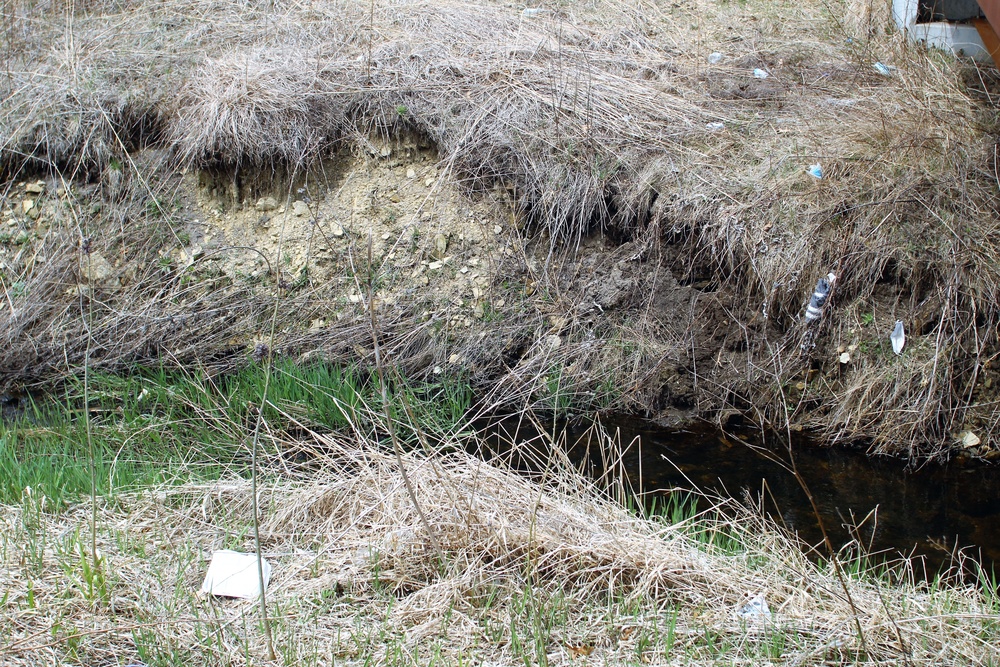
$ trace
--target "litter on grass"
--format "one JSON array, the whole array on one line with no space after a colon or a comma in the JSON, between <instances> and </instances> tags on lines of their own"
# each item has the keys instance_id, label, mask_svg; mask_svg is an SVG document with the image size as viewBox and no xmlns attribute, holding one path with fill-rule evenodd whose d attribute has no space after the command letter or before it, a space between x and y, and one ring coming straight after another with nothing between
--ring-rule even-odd
<instances>
[{"instance_id":1,"label":"litter on grass","mask_svg":"<svg viewBox=\"0 0 1000 667\"><path fill-rule=\"evenodd\" d=\"M836 274L830 273L825 277L819 279L815 287L806 310L805 318L806 322L812 322L822 318L823 310L833 286L836 281Z\"/></svg>"},{"instance_id":2,"label":"litter on grass","mask_svg":"<svg viewBox=\"0 0 1000 667\"><path fill-rule=\"evenodd\" d=\"M905 335L903 322L897 319L894 329L890 335L890 339L894 353L900 355L905 344Z\"/></svg>"},{"instance_id":3,"label":"litter on grass","mask_svg":"<svg viewBox=\"0 0 1000 667\"><path fill-rule=\"evenodd\" d=\"M214 552L201 589L205 593L217 596L247 599L256 599L260 594L260 583L257 566L257 556L229 550L219 550ZM271 573L271 566L266 559L260 558L263 574L263 584L266 591Z\"/></svg>"},{"instance_id":4,"label":"litter on grass","mask_svg":"<svg viewBox=\"0 0 1000 667\"><path fill-rule=\"evenodd\" d=\"M960 434L959 439L963 447L967 449L974 448L981 444L981 440L977 435L970 431L965 431Z\"/></svg>"},{"instance_id":5,"label":"litter on grass","mask_svg":"<svg viewBox=\"0 0 1000 667\"><path fill-rule=\"evenodd\" d=\"M770 610L763 593L759 593L739 607L736 612L737 617L742 620L751 621L770 621L772 617Z\"/></svg>"}]
</instances>

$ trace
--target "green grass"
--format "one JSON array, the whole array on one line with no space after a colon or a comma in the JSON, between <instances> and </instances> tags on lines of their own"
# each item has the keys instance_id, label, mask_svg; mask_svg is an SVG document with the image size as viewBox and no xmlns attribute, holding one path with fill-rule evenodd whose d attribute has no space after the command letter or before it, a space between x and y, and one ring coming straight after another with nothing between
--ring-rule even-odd
<instances>
[{"instance_id":1,"label":"green grass","mask_svg":"<svg viewBox=\"0 0 1000 667\"><path fill-rule=\"evenodd\" d=\"M29 412L16 420L0 424L0 503L18 502L28 488L58 506L90 491L86 430L88 411L94 435L98 495L107 496L115 492L195 479L212 480L226 474L248 475L250 459L248 440L264 392L265 369L254 365L226 377L212 378L203 373L140 367L127 376L94 373L90 380L90 405L84 406L82 378L69 381L58 396L35 402ZM322 432L360 429L380 439L380 416L368 407L380 405L376 383L368 371L327 364L298 365L281 359L273 366L273 375L263 413L269 432L282 434L307 428ZM397 377L390 380L392 417L402 424L410 424L404 402L424 436L436 440L459 427L471 403L471 389L459 378L428 385ZM402 432L403 441L413 446L418 440L415 426Z\"/></svg>"}]
</instances>

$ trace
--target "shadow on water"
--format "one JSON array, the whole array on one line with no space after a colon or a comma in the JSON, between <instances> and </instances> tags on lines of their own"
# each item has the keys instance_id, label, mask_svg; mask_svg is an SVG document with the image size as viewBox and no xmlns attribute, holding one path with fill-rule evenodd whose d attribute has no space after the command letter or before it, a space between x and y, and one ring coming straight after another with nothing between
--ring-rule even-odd
<instances>
[{"instance_id":1,"label":"shadow on water","mask_svg":"<svg viewBox=\"0 0 1000 667\"><path fill-rule=\"evenodd\" d=\"M792 442L796 466L815 499L826 530L837 549L855 540L870 554L890 560L902 555L921 557L927 577L954 563L953 554L960 548L989 570L1000 563L1000 466L963 463L929 464L918 470L908 469L902 461L867 457L864 453L837 447L820 447L804 438ZM787 467L789 457L785 442L761 442L760 433L725 434L707 424L671 431L636 418L604 418L603 425L619 444L616 460L608 460L607 448L594 441L589 423L564 426L569 459L591 477L613 481L624 480L648 499L673 491L684 490L751 501L826 556L817 520L802 487ZM513 436L513 441L530 439L531 429L509 420L492 425L494 454L511 451L503 441ZM523 469L536 467L525 458L518 463Z\"/></svg>"}]
</instances>

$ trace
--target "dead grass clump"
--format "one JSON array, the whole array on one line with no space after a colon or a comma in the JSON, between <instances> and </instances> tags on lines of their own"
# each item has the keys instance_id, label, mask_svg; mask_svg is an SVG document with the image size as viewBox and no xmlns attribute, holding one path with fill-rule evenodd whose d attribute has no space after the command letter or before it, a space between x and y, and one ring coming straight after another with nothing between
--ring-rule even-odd
<instances>
[{"instance_id":1,"label":"dead grass clump","mask_svg":"<svg viewBox=\"0 0 1000 667\"><path fill-rule=\"evenodd\" d=\"M185 89L181 105L185 110L183 121L174 124L172 139L184 163L204 163L299 164L336 138L338 122L343 123L343 110L336 110L337 98L323 94L314 64L311 68L307 52L274 51L263 49L252 53L231 53L205 64Z\"/></svg>"},{"instance_id":2,"label":"dead grass clump","mask_svg":"<svg viewBox=\"0 0 1000 667\"><path fill-rule=\"evenodd\" d=\"M636 659L653 664L673 664L679 655L695 665L719 660L747 665L763 655L804 665L836 658L860 665L902 660L914 665L987 664L997 659L995 609L984 592L965 585L928 586L905 581L890 588L865 571L847 579L850 603L828 567L810 562L789 539L746 510L736 521L694 517L676 526L639 518L610 501L560 461L557 449L539 481L528 481L496 462L486 463L461 453L404 456L417 499L447 558L438 563L391 454L363 442L318 436L295 444L317 456L307 477L275 476L261 486L263 554L275 565L269 593L278 652L293 663L328 656L350 663L375 659L387 664L434 653L451 660L483 659L493 664L521 664L524 659L566 660L581 650L613 663ZM101 511L99 542L106 581L88 588L77 541L87 522L85 507L53 515L34 496L2 509L4 581L10 582L2 609L6 664L28 664L44 653L54 660L98 660L178 655L189 665L228 664L262 655L263 641L256 625L241 623L254 603L210 599L195 594L212 549L254 550L247 536L250 519L250 482L235 480L120 495ZM758 593L767 599L772 621L740 620L736 610ZM851 614L854 603L869 653L864 655Z\"/></svg>"},{"instance_id":3,"label":"dead grass clump","mask_svg":"<svg viewBox=\"0 0 1000 667\"><path fill-rule=\"evenodd\" d=\"M892 31L895 25L892 13L892 0L845 0L844 5L844 11L842 16L838 17L847 33L855 38L862 39L863 43Z\"/></svg>"}]
</instances>

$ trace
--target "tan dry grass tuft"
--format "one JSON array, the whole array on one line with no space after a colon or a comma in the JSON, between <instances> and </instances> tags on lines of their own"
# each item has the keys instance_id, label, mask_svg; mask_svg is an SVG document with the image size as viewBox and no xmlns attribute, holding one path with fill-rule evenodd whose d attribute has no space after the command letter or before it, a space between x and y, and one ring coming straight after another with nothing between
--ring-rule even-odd
<instances>
[{"instance_id":1,"label":"tan dry grass tuft","mask_svg":"<svg viewBox=\"0 0 1000 667\"><path fill-rule=\"evenodd\" d=\"M892 0L845 0L843 15L840 19L847 33L859 39L866 40L886 34L895 28L892 12Z\"/></svg>"}]
</instances>

